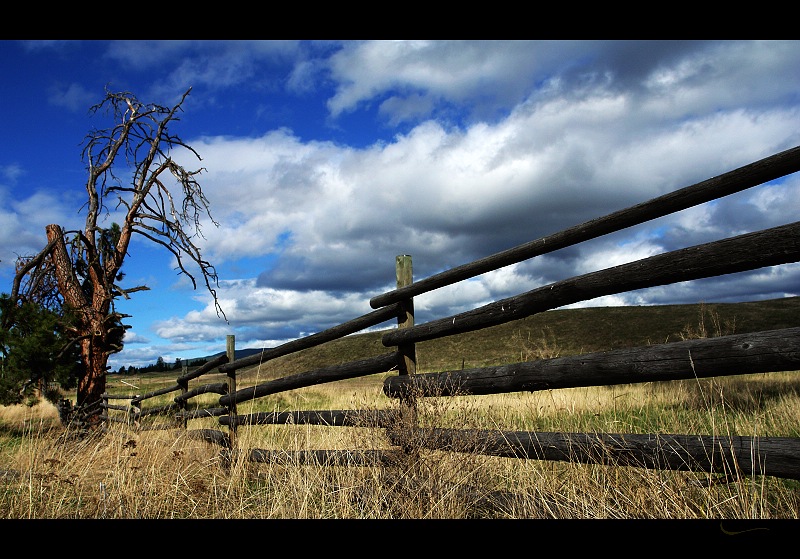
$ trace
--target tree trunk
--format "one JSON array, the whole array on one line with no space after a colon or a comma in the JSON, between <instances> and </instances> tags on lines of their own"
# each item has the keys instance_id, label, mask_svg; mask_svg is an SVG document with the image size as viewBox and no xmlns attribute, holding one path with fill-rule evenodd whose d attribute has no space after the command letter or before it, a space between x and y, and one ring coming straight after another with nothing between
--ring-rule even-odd
<instances>
[{"instance_id":1,"label":"tree trunk","mask_svg":"<svg viewBox=\"0 0 800 559\"><path fill-rule=\"evenodd\" d=\"M46 227L48 241L53 242L51 255L60 292L63 296L66 308L75 314L74 330L73 335L80 340L81 356L85 374L78 380L77 395L77 406L87 411L89 424L92 425L97 422L102 411L101 405L106 386L106 377L109 345L107 341L108 331L106 324L111 298L100 281L92 281L92 285L84 288L75 272L74 265L67 250L62 230L59 225L51 224ZM96 275L92 275L92 280L96 280Z\"/></svg>"},{"instance_id":2,"label":"tree trunk","mask_svg":"<svg viewBox=\"0 0 800 559\"><path fill-rule=\"evenodd\" d=\"M102 396L106 389L106 379L108 354L101 348L97 348L102 337L93 335L81 340L81 356L84 367L84 374L79 380L77 387L77 405L88 411L88 420L91 425L97 422L102 411L100 404L102 400Z\"/></svg>"}]
</instances>

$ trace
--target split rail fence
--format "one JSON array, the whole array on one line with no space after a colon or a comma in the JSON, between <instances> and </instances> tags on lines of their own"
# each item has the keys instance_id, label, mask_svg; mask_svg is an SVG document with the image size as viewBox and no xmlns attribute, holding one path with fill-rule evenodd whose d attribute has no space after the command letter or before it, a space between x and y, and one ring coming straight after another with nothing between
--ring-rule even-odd
<instances>
[{"instance_id":1,"label":"split rail fence","mask_svg":"<svg viewBox=\"0 0 800 559\"><path fill-rule=\"evenodd\" d=\"M145 415L171 415L173 426L186 428L189 420L212 417L228 430L201 429L188 432L221 446L228 453L236 449L238 427L274 424L314 424L334 427L368 425L385 430L390 443L409 453L411 448L439 449L525 459L628 465L648 468L762 475L800 480L800 438L669 434L579 433L419 428L416 415L418 398L494 394L800 370L800 328L763 331L494 366L418 374L415 343L487 328L585 300L645 288L800 262L800 221L661 254L560 281L462 313L415 325L413 297L498 269L727 196L800 171L800 147L796 147L704 181L418 281L412 281L411 257L403 254L396 259L397 288L369 300L373 311L324 331L236 360L233 335L228 337L226 352L190 373L178 377L174 385L148 394L129 396L104 395L105 419L143 428ZM394 371L383 383L382 392L398 404L386 410L335 410L238 413L238 405L261 397L310 386ZM397 325L382 336L385 354L312 370L237 389L237 371L395 320ZM366 465L388 460L390 453L382 451L311 450L297 458L332 464ZM278 450L249 449L247 458L255 463L278 460ZM191 399L206 393L220 394L215 406L189 409ZM146 408L141 405L148 399L178 391L170 405ZM188 386L208 373L225 373L226 382ZM130 404L122 406L109 403L113 399L128 399Z\"/></svg>"}]
</instances>

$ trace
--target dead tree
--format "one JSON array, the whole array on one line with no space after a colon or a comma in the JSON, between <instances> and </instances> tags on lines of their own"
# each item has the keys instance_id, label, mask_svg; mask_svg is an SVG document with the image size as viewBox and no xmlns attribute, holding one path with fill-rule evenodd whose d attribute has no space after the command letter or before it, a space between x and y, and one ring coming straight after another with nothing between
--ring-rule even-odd
<instances>
[{"instance_id":1,"label":"dead tree","mask_svg":"<svg viewBox=\"0 0 800 559\"><path fill-rule=\"evenodd\" d=\"M201 256L201 252L193 239L200 234L200 219L205 213L214 225L218 225L211 216L208 201L195 177L206 169L189 171L172 158L172 153L179 149L201 160L197 152L169 131L190 92L191 87L172 108L151 104L142 104L132 93L107 91L104 100L90 109L93 114L102 110L114 120L111 128L91 131L86 137L82 154L88 170L85 229L78 231L66 231L56 224L46 225L47 244L40 253L27 259L17 272L12 289L12 300L24 299L31 286L41 286L48 276L55 278L65 311L70 315L71 340L79 344L85 372L77 386L77 407L94 410L97 419L106 384L107 362L110 355L122 350L123 318L129 316L116 312L114 302L119 297L129 298L129 293L149 289L146 285L124 288L117 284L125 277L121 270L134 232L166 248L175 256L179 273L186 274L197 288L195 277L185 266L189 260L196 264L207 289L213 296L218 316L226 319L212 285L219 286L215 268ZM103 227L99 218L107 216L112 202L115 210L125 209L124 222ZM118 174L122 168L130 171L130 176L123 181Z\"/></svg>"}]
</instances>

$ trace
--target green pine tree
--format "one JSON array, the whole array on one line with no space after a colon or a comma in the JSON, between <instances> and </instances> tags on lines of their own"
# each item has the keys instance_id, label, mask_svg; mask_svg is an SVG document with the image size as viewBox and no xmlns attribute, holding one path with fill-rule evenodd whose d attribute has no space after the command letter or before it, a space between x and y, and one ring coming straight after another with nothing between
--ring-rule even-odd
<instances>
[{"instance_id":1,"label":"green pine tree","mask_svg":"<svg viewBox=\"0 0 800 559\"><path fill-rule=\"evenodd\" d=\"M29 301L14 306L8 294L1 294L0 299L0 405L19 404L32 398L35 388L45 388L43 395L55 404L60 395L47 390L49 383L57 382L63 390L76 388L78 378L82 373L78 344L68 345L64 318L53 311Z\"/></svg>"}]
</instances>

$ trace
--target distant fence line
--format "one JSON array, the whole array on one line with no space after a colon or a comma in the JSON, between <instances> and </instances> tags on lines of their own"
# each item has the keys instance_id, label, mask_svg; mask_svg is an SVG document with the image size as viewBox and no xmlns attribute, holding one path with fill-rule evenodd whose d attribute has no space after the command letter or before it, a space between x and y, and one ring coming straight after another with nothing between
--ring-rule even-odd
<instances>
[{"instance_id":1,"label":"distant fence line","mask_svg":"<svg viewBox=\"0 0 800 559\"><path fill-rule=\"evenodd\" d=\"M398 451L301 451L297 458L332 464L374 464L386 461L412 441L419 447L526 459L623 464L657 469L753 474L800 479L800 438L791 437L754 437L665 434L615 434L461 430L417 427L416 400L430 396L480 395L800 370L800 328L773 330L470 369L418 374L415 343L490 327L596 297L800 261L800 221L678 250L563 280L462 313L415 325L413 297L466 279L754 187L800 170L800 147L796 147L716 177L415 282L411 274L411 255L396 257L397 289L370 299L373 311L334 327L242 359L235 359L235 337L228 336L226 353L177 378L176 384L144 395L127 396L104 394L104 419L146 429L141 419L149 415L170 416L173 421L165 426L186 428L189 420L213 417L228 430L202 429L187 432L229 450L237 449L237 427L273 424L314 424L334 427L364 425L386 430L390 444L400 447ZM398 373L384 379L382 393L398 402L398 407L385 410L333 410L238 413L238 404L294 389L393 371ZM382 335L383 346L396 349L380 355L299 373L238 389L236 371L349 335L394 320L398 327ZM190 409L188 404L194 397L210 393L221 395L213 406ZM169 405L143 409L143 401L174 392L180 392ZM249 449L249 461L268 462L277 459L275 450ZM189 382L213 372L226 374L226 382L200 384L189 389ZM129 399L129 406L108 403L116 399Z\"/></svg>"}]
</instances>

